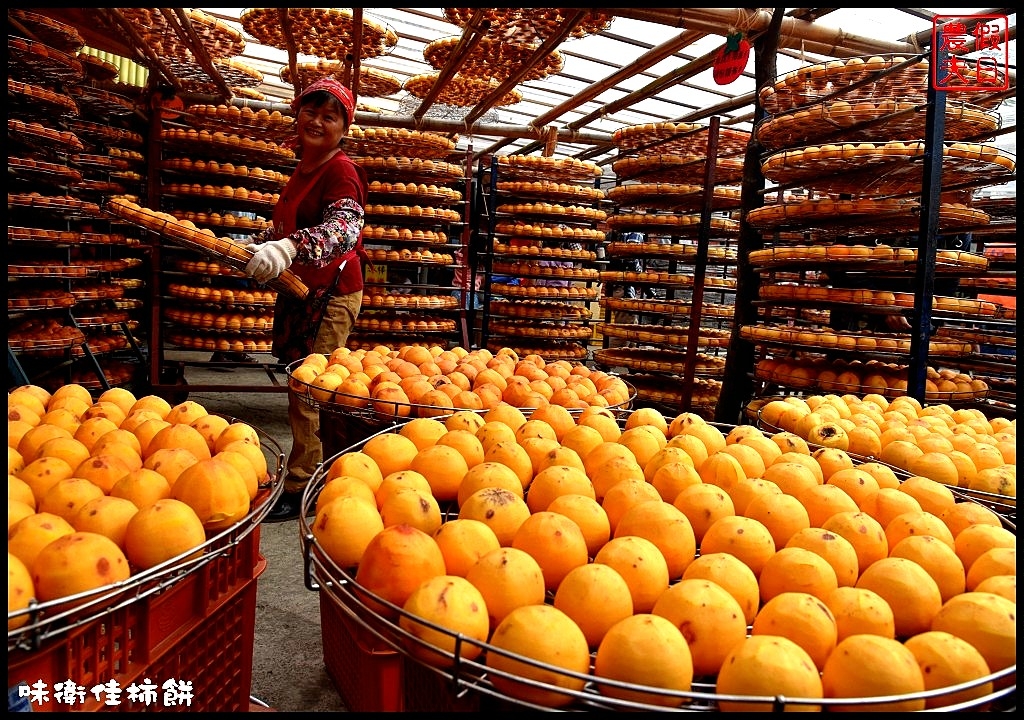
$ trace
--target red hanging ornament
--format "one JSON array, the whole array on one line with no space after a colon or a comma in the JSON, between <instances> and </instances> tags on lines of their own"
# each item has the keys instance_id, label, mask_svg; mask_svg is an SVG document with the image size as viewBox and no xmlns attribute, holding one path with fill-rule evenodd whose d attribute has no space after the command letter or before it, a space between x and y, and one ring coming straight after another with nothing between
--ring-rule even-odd
<instances>
[{"instance_id":1,"label":"red hanging ornament","mask_svg":"<svg viewBox=\"0 0 1024 720\"><path fill-rule=\"evenodd\" d=\"M748 61L751 47L749 42L745 38L743 32L729 33L726 38L726 45L720 49L713 63L713 77L717 84L726 85L733 82L743 73Z\"/></svg>"}]
</instances>

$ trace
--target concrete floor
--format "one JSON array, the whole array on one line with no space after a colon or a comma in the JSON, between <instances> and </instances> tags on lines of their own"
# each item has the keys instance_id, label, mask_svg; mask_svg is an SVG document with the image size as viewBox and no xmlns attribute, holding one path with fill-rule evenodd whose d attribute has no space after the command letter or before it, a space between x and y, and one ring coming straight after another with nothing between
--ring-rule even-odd
<instances>
[{"instance_id":1,"label":"concrete floor","mask_svg":"<svg viewBox=\"0 0 1024 720\"><path fill-rule=\"evenodd\" d=\"M260 551L267 560L266 569L257 582L257 601L251 694L257 711L259 703L282 712L347 711L344 701L325 670L322 642L318 593L307 589L303 580L303 565L298 520L279 523L264 523L261 528ZM240 419L256 427L276 442L287 456L291 443L291 436L286 416L287 392L246 392L246 388L271 386L265 370L240 367L230 372L220 372L190 365L186 367L185 378L190 386L234 384L237 388L230 391L204 392L189 391L188 398L200 403L209 411ZM175 359L206 361L209 353L175 353ZM274 362L270 355L257 355L261 362ZM277 376L283 385L287 379L283 373Z\"/></svg>"}]
</instances>

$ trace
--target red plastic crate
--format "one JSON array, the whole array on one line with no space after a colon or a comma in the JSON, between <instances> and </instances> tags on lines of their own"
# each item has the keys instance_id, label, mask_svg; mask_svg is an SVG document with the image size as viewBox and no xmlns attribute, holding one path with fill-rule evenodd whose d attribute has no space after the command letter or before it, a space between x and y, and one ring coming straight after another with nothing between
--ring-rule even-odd
<instances>
[{"instance_id":1,"label":"red plastic crate","mask_svg":"<svg viewBox=\"0 0 1024 720\"><path fill-rule=\"evenodd\" d=\"M399 712L403 710L402 667L402 655L376 637L345 612L335 597L321 590L319 594L323 653L326 669L350 712Z\"/></svg>"},{"instance_id":2,"label":"red plastic crate","mask_svg":"<svg viewBox=\"0 0 1024 720\"><path fill-rule=\"evenodd\" d=\"M473 691L458 693L453 679L437 673L418 662L407 657L403 657L403 665L404 711L409 712L479 712L486 710L509 709L494 707L496 703Z\"/></svg>"},{"instance_id":3,"label":"red plastic crate","mask_svg":"<svg viewBox=\"0 0 1024 720\"><path fill-rule=\"evenodd\" d=\"M248 711L255 635L256 581L267 565L259 550L260 527L256 527L228 552L195 569L160 592L149 595L45 642L36 650L12 649L8 655L8 688L25 681L29 686L41 681L49 690L49 702L31 704L32 711ZM157 703L129 702L124 690L133 683L148 679L158 686L167 680L191 681L193 693L191 707L164 707L162 690L157 689ZM70 680L85 689L85 700L72 705L53 701L53 684ZM120 705L107 705L90 693L90 687L114 680L122 690Z\"/></svg>"}]
</instances>

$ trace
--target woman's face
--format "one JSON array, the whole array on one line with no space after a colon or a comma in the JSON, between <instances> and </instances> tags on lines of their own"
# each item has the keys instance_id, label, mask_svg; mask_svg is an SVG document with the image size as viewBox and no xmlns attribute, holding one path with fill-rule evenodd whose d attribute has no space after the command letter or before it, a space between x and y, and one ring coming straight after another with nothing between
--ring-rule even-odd
<instances>
[{"instance_id":1,"label":"woman's face","mask_svg":"<svg viewBox=\"0 0 1024 720\"><path fill-rule=\"evenodd\" d=\"M338 147L347 130L347 125L344 111L336 100L331 100L320 104L308 103L299 108L296 121L297 125L298 139L304 150L326 152Z\"/></svg>"}]
</instances>

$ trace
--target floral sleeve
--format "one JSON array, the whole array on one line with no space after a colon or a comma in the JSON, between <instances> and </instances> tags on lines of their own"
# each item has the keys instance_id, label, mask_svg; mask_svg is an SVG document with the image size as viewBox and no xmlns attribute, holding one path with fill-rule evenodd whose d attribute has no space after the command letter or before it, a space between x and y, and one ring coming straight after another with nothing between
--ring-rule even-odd
<instances>
[{"instance_id":1,"label":"floral sleeve","mask_svg":"<svg viewBox=\"0 0 1024 720\"><path fill-rule=\"evenodd\" d=\"M271 241L276 239L276 234L272 225L271 225L258 232L251 236L250 244L255 245Z\"/></svg>"},{"instance_id":2,"label":"floral sleeve","mask_svg":"<svg viewBox=\"0 0 1024 720\"><path fill-rule=\"evenodd\" d=\"M317 267L323 267L333 259L352 250L357 245L364 223L364 210L355 200L344 198L333 203L325 209L323 223L299 230L289 236L297 248L297 258Z\"/></svg>"}]
</instances>

